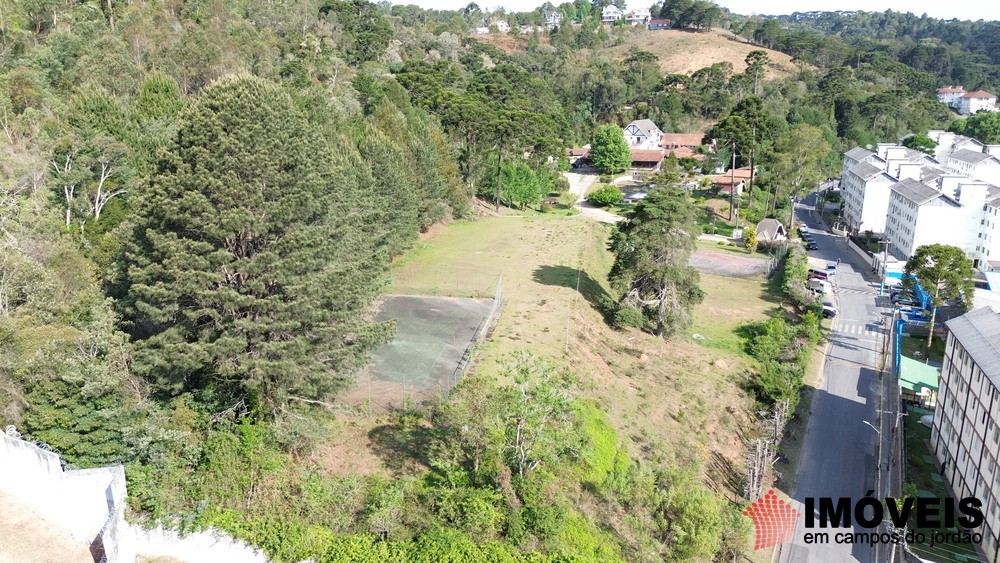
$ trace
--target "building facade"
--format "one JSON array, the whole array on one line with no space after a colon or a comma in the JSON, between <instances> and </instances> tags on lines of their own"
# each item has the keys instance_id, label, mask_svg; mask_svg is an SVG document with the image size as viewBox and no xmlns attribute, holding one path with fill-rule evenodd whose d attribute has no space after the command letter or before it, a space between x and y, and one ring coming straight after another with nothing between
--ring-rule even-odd
<instances>
[{"instance_id":1,"label":"building facade","mask_svg":"<svg viewBox=\"0 0 1000 563\"><path fill-rule=\"evenodd\" d=\"M601 16L601 22L604 24L613 24L624 17L624 12L616 6L612 5L608 5L603 8Z\"/></svg>"},{"instance_id":2,"label":"building facade","mask_svg":"<svg viewBox=\"0 0 1000 563\"><path fill-rule=\"evenodd\" d=\"M878 167L864 160L856 164L842 174L840 187L844 198L844 216L851 231L859 233L870 231L876 234L881 234L885 232L891 187L897 180Z\"/></svg>"},{"instance_id":3,"label":"building facade","mask_svg":"<svg viewBox=\"0 0 1000 563\"><path fill-rule=\"evenodd\" d=\"M653 121L648 119L634 120L623 128L623 133L626 141L630 147L636 149L659 150L663 133Z\"/></svg>"},{"instance_id":4,"label":"building facade","mask_svg":"<svg viewBox=\"0 0 1000 563\"><path fill-rule=\"evenodd\" d=\"M991 307L983 307L946 322L948 333L939 385L938 406L933 416L931 448L941 468L941 474L956 498L974 496L982 501L985 524L979 531L983 536L981 548L987 562L1000 563L1000 436L1000 326L1000 311Z\"/></svg>"},{"instance_id":5,"label":"building facade","mask_svg":"<svg viewBox=\"0 0 1000 563\"><path fill-rule=\"evenodd\" d=\"M997 100L996 96L984 91L980 90L978 91L965 93L959 98L957 110L960 114L967 115L972 115L984 111L997 111Z\"/></svg>"},{"instance_id":6,"label":"building facade","mask_svg":"<svg viewBox=\"0 0 1000 563\"><path fill-rule=\"evenodd\" d=\"M946 86L937 89L937 97L938 101L945 104L954 109L957 109L959 100L966 92L963 87L959 85L960 86Z\"/></svg>"}]
</instances>

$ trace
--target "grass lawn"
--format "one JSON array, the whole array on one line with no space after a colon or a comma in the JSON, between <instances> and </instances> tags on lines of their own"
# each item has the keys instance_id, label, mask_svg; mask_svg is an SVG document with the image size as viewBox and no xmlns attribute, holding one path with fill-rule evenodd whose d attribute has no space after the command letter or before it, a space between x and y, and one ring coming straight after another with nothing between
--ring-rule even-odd
<instances>
[{"instance_id":1,"label":"grass lawn","mask_svg":"<svg viewBox=\"0 0 1000 563\"><path fill-rule=\"evenodd\" d=\"M932 460L930 463L923 458L933 459L928 446L931 435L931 429L919 423L921 413L910 411L906 417L906 482L915 484L919 494L928 494L938 498L946 498L950 496L944 484L933 479L931 474L938 474L938 469ZM968 561L978 561L978 556L972 546L961 544L951 544L930 546L929 542L922 544L909 544L912 551L922 558L934 561L955 561L955 555L962 555L969 557ZM914 528L928 536L939 529L930 529ZM915 527L915 517L911 517L909 527Z\"/></svg>"},{"instance_id":2,"label":"grass lawn","mask_svg":"<svg viewBox=\"0 0 1000 563\"><path fill-rule=\"evenodd\" d=\"M710 481L718 491L738 491L741 476L743 444L738 430L750 423L753 404L742 387L745 370L751 364L734 329L744 322L764 318L776 303L763 279L737 279L703 275L701 284L707 299L694 310L694 325L686 332L667 341L636 330L617 332L608 328L598 308L603 300L611 299L606 277L613 260L606 246L611 227L584 219L544 216L502 217L452 223L428 241L421 243L396 264L389 292L465 296L491 295L498 275L503 272L505 308L492 339L476 353L475 377L496 377L504 360L513 352L527 350L570 368L577 379L578 395L597 401L634 455L679 464L697 460L703 463ZM691 337L697 332L704 340Z\"/></svg>"},{"instance_id":3,"label":"grass lawn","mask_svg":"<svg viewBox=\"0 0 1000 563\"><path fill-rule=\"evenodd\" d=\"M926 359L925 355L926 351L926 336L904 336L901 340L901 352L904 357L912 358L922 361ZM932 341L930 353L930 361L940 364L943 360L945 342L940 337L935 337Z\"/></svg>"}]
</instances>

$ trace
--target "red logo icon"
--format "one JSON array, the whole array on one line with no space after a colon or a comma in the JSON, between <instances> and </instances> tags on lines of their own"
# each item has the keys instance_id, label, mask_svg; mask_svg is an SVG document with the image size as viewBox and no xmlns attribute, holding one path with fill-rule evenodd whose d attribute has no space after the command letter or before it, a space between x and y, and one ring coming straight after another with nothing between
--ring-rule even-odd
<instances>
[{"instance_id":1,"label":"red logo icon","mask_svg":"<svg viewBox=\"0 0 1000 563\"><path fill-rule=\"evenodd\" d=\"M754 523L755 533L754 549L758 550L780 544L791 540L799 513L788 503L778 498L773 490L769 490L765 495L757 499L742 512L743 515L750 516Z\"/></svg>"}]
</instances>

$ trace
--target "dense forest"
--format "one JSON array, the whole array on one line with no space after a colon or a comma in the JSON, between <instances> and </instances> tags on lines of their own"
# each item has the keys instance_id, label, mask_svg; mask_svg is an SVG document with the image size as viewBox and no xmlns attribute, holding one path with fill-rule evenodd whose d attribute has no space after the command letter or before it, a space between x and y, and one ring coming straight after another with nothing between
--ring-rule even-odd
<instances>
[{"instance_id":1,"label":"dense forest","mask_svg":"<svg viewBox=\"0 0 1000 563\"><path fill-rule=\"evenodd\" d=\"M995 91L1000 87L1000 58L997 41L1000 23L993 21L944 20L887 10L883 12L821 12L799 13L762 20L751 19L736 27L735 31L760 43L779 49L805 61L826 66L855 65L865 57L872 61L879 55L886 60L896 60L917 70L933 75L939 84L962 84L969 90L984 89Z\"/></svg>"},{"instance_id":2,"label":"dense forest","mask_svg":"<svg viewBox=\"0 0 1000 563\"><path fill-rule=\"evenodd\" d=\"M496 206L535 206L547 194L565 189L563 148L589 142L598 126L649 117L665 130L707 133L722 149L702 164L671 161L664 179L671 181L701 165L707 172L732 158L762 170L742 206L749 221L781 212L788 199L839 168L838 151L947 125L951 114L930 95L941 80L973 87L994 84L993 63L964 64L993 51L962 34L987 37L993 24L947 23L890 14L795 23L788 31L772 20L743 20L704 2L670 2L654 7L692 30L724 25L753 43L791 53L803 62L795 76L767 81L767 52L755 50L741 73L724 61L689 74L666 74L653 53L633 48L622 59L608 53L646 30L598 24L601 2L578 1L557 6L569 23L550 31L514 32L511 52L468 36L468 29L496 17L473 4L456 12L348 0L28 1L0 6L0 420L58 451L72 467L125 463L133 516L189 529L214 525L262 547L277 560L507 560L561 558L649 560L703 558L740 553L744 528L736 507L701 483L699 469L630 457L619 449L608 419L594 404L571 398L572 374L528 354L512 360L501 383L470 378L448 402L398 415L398 440L420 445L428 472L403 479L324 474L303 460L328 429L326 409L395 327L372 321L371 305L386 285L390 264L435 222L473 215L476 195ZM567 483L587 491L597 508L586 516L559 490ZM505 16L518 25L542 25L543 9ZM608 522L601 513L631 515ZM659 318L658 330L680 320Z\"/></svg>"}]
</instances>

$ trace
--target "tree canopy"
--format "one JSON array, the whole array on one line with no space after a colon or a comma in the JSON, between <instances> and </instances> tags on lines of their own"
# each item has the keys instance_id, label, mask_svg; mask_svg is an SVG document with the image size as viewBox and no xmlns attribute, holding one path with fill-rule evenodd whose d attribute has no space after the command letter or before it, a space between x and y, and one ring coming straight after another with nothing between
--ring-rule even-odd
<instances>
[{"instance_id":1,"label":"tree canopy","mask_svg":"<svg viewBox=\"0 0 1000 563\"><path fill-rule=\"evenodd\" d=\"M972 279L974 272L971 260L967 258L964 251L960 248L948 245L934 244L919 247L907 261L904 268L905 273L913 276L930 297L931 318L929 322L929 330L927 348L931 348L937 309L949 300L956 300L964 311L968 311L972 306L974 288ZM907 278L905 283L912 284L912 278Z\"/></svg>"},{"instance_id":2,"label":"tree canopy","mask_svg":"<svg viewBox=\"0 0 1000 563\"><path fill-rule=\"evenodd\" d=\"M591 141L589 158L593 165L604 174L615 174L627 170L632 164L631 153L628 145L620 128L613 125L605 125L597 129Z\"/></svg>"},{"instance_id":3,"label":"tree canopy","mask_svg":"<svg viewBox=\"0 0 1000 563\"><path fill-rule=\"evenodd\" d=\"M653 333L668 337L691 325L691 308L702 301L704 295L698 285L699 274L688 262L699 232L696 222L696 212L686 193L678 188L667 187L654 190L637 204L624 221L620 222L609 244L616 257L610 275L614 287L620 292L619 305L638 308L653 325Z\"/></svg>"},{"instance_id":4,"label":"tree canopy","mask_svg":"<svg viewBox=\"0 0 1000 563\"><path fill-rule=\"evenodd\" d=\"M363 316L376 291L380 270L370 266L382 260L348 217L351 206L365 206L360 186L352 182L332 150L279 86L259 78L240 75L214 83L182 114L175 142L159 163L139 210L134 242L129 246L126 301L136 343L136 369L176 392L210 387L249 398L249 403L275 410L292 395L316 398L342 387L351 371L365 362L372 347L384 339L386 328L366 322Z\"/></svg>"}]
</instances>

